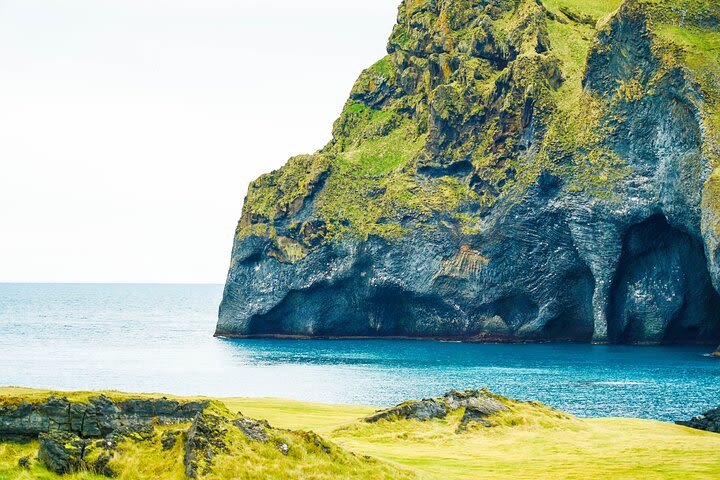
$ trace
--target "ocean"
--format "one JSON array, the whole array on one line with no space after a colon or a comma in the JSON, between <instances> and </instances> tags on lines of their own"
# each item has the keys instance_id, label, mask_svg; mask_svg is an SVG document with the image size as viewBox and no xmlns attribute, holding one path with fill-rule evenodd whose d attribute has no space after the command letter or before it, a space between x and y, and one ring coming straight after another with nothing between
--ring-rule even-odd
<instances>
[{"instance_id":1,"label":"ocean","mask_svg":"<svg viewBox=\"0 0 720 480\"><path fill-rule=\"evenodd\" d=\"M132 392L159 392L187 395L277 397L313 401L388 406L405 400L439 395L450 389L489 387L494 392L524 400L537 400L581 417L637 417L670 421L684 419L720 404L720 360L709 357L710 346L646 347L564 344L503 345L401 340L235 340L212 337L223 286L219 285L49 284L0 284L0 384L63 390L111 389Z\"/></svg>"}]
</instances>

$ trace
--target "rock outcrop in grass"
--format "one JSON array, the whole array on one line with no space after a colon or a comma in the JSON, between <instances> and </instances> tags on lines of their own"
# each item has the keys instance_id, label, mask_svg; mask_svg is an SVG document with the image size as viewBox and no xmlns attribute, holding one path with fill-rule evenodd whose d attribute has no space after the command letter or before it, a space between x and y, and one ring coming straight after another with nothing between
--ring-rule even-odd
<instances>
[{"instance_id":1,"label":"rock outcrop in grass","mask_svg":"<svg viewBox=\"0 0 720 480\"><path fill-rule=\"evenodd\" d=\"M495 394L485 388L481 390L452 390L441 396L427 399L407 401L391 408L380 410L364 419L368 424L383 421L393 422L403 420L429 421L436 419L447 419L452 416L457 422L456 433L462 433L474 424L479 426L488 427L516 423L521 424L525 421L514 417L517 411L544 416L549 415L555 419L566 420L571 416L534 402L520 402Z\"/></svg>"},{"instance_id":2,"label":"rock outcrop in grass","mask_svg":"<svg viewBox=\"0 0 720 480\"><path fill-rule=\"evenodd\" d=\"M69 474L84 475L88 478L106 477L183 479L304 478L410 479L416 476L368 457L359 457L310 432L275 429L265 421L254 420L231 412L219 401L178 401L165 398L136 398L125 396L117 400L104 395L75 398L50 395L45 399L2 398L0 410L0 444L18 443L24 451L35 449L37 455L21 455L16 462L19 469L33 471L44 478L54 478L48 472L61 476Z\"/></svg>"},{"instance_id":3,"label":"rock outcrop in grass","mask_svg":"<svg viewBox=\"0 0 720 480\"><path fill-rule=\"evenodd\" d=\"M463 413L460 423L459 430L463 430L471 423L476 423L489 427L493 425L490 417L500 412L509 410L502 401L509 401L503 397L491 393L486 389L481 390L471 390L459 391L453 390L440 397L428 399L408 401L394 407L380 411L366 418L366 422L372 423L382 420L397 420L401 419L426 421L437 418L445 418L448 414L462 409Z\"/></svg>"},{"instance_id":4,"label":"rock outcrop in grass","mask_svg":"<svg viewBox=\"0 0 720 480\"><path fill-rule=\"evenodd\" d=\"M13 441L24 442L38 439L39 435L53 432L70 434L85 438L106 438L117 434L126 435L136 434L155 424L170 424L191 422L194 417L208 406L208 402L181 402L165 399L122 399L116 401L104 395L100 395L81 402L71 401L64 397L51 396L45 400L33 402L22 400L0 402L0 441Z\"/></svg>"},{"instance_id":5,"label":"rock outcrop in grass","mask_svg":"<svg viewBox=\"0 0 720 480\"><path fill-rule=\"evenodd\" d=\"M110 444L108 438L86 438L67 432L41 433L42 439L21 443L0 441L0 480L99 480L111 475L123 480L186 480L189 474L200 480L312 479L317 480L380 480L420 478L430 480L494 478L551 480L573 477L596 480L611 478L633 478L717 480L720 462L720 434L695 430L669 423L637 419L605 418L578 418L536 402L520 402L481 390L453 391L431 400L444 405L446 416L414 417L392 408L383 412L396 412L369 422L364 419L378 414L368 407L309 403L277 399L228 398L221 400L175 398L180 404L206 402L206 407L189 422L166 425L157 423ZM53 396L66 399L73 404L86 404L101 393L62 393L13 388L0 388L0 404L43 403ZM131 395L105 391L104 395L115 403L131 399L161 399L159 395ZM227 409L246 411L271 423L232 413ZM482 414L480 421L464 421L475 408ZM407 406L430 401L405 402Z\"/></svg>"}]
</instances>

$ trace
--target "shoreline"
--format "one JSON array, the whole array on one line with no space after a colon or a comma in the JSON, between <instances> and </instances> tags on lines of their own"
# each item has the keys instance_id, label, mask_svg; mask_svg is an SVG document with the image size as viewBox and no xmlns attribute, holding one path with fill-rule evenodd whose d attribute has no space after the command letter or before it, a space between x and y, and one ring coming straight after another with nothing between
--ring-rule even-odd
<instances>
[{"instance_id":1,"label":"shoreline","mask_svg":"<svg viewBox=\"0 0 720 480\"><path fill-rule=\"evenodd\" d=\"M239 334L215 332L213 338L236 339L315 340L407 340L452 343L509 345L550 345L554 344L563 345L595 345L645 347L665 347L710 346L714 347L707 353L711 356L720 357L720 351L715 351L717 342L665 343L646 342L628 343L594 342L579 341L574 339L562 340L555 339L551 340L539 339L518 339L499 336L495 337L485 337L478 339L471 337L433 336L414 336L394 335L382 336L360 335L311 335L289 334Z\"/></svg>"},{"instance_id":2,"label":"shoreline","mask_svg":"<svg viewBox=\"0 0 720 480\"><path fill-rule=\"evenodd\" d=\"M374 405L303 400L287 397L265 396L244 396L234 395L230 396L196 395L192 394L188 395L158 392L131 392L114 389L86 389L70 390L30 387L11 385L0 385L0 407L15 404L19 401L42 402L54 397L68 398L74 401L87 402L90 398L104 396L118 400L136 399L153 400L163 399L188 402L203 401L218 401L232 405L241 405L252 408L261 405L266 405L270 409L285 409L289 406L314 409L324 409L345 412L368 414L393 407L390 405ZM588 416L574 415L552 407L546 407L584 421L631 421L652 422L669 425L675 425L674 421L650 418L617 416ZM543 405L539 400L512 400L521 403Z\"/></svg>"},{"instance_id":3,"label":"shoreline","mask_svg":"<svg viewBox=\"0 0 720 480\"><path fill-rule=\"evenodd\" d=\"M12 385L0 385L0 406L11 404L20 399L27 401L44 401L53 397L67 398L86 401L90 398L98 396L106 396L118 399L166 399L178 401L218 401L234 405L257 405L264 404L283 409L289 406L304 408L315 408L339 411L370 413L393 407L392 402L385 405L373 405L358 403L326 402L279 396L255 396L233 395L224 396L197 394L182 394L159 392L134 392L110 388L90 389L63 389L41 388ZM577 419L591 421L643 421L674 425L675 420L666 420L654 418L627 416L586 416L566 412L558 408L549 406L552 410L560 411ZM543 404L537 399L517 400L522 403ZM700 414L699 410L690 409L689 414Z\"/></svg>"}]
</instances>

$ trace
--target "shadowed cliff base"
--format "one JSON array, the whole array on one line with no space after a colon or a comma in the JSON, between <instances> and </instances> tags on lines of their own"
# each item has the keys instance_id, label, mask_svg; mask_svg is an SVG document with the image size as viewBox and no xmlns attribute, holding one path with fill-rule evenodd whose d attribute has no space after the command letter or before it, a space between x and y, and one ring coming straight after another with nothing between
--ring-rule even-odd
<instances>
[{"instance_id":1,"label":"shadowed cliff base","mask_svg":"<svg viewBox=\"0 0 720 480\"><path fill-rule=\"evenodd\" d=\"M676 343L691 342L695 339L702 338L713 344L718 337L720 306L720 296L715 290L708 270L703 246L700 241L670 226L664 216L656 215L628 229L623 240L623 251L611 290L610 305L609 339L624 343Z\"/></svg>"}]
</instances>

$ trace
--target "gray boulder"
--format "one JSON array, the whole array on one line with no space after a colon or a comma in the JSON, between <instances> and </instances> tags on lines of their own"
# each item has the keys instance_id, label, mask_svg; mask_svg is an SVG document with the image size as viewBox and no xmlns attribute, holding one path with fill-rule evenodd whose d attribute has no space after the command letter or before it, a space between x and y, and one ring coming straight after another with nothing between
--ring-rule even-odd
<instances>
[{"instance_id":1,"label":"gray boulder","mask_svg":"<svg viewBox=\"0 0 720 480\"><path fill-rule=\"evenodd\" d=\"M241 417L233 421L233 424L241 430L249 440L256 441L264 443L269 441L269 437L267 432L271 427L267 421L250 419L245 417Z\"/></svg>"},{"instance_id":2,"label":"gray boulder","mask_svg":"<svg viewBox=\"0 0 720 480\"><path fill-rule=\"evenodd\" d=\"M382 410L364 419L366 422L373 423L382 420L394 421L399 420L414 420L425 421L445 418L450 412L465 409L457 432L463 431L472 423L478 423L488 427L493 425L489 419L498 412L510 410L501 400L501 397L492 393L486 389L481 390L452 390L440 397L415 401L408 401L394 407Z\"/></svg>"},{"instance_id":3,"label":"gray boulder","mask_svg":"<svg viewBox=\"0 0 720 480\"><path fill-rule=\"evenodd\" d=\"M214 457L218 454L226 450L225 436L227 433L227 423L225 419L215 415L203 413L198 413L195 417L187 433L184 456L185 473L188 478L197 478L198 475L209 473L211 468Z\"/></svg>"},{"instance_id":4,"label":"gray boulder","mask_svg":"<svg viewBox=\"0 0 720 480\"><path fill-rule=\"evenodd\" d=\"M92 443L72 433L66 432L52 432L39 434L39 442L38 459L50 470L58 474L65 474L85 470L88 466L85 461L86 449Z\"/></svg>"},{"instance_id":5,"label":"gray boulder","mask_svg":"<svg viewBox=\"0 0 720 480\"><path fill-rule=\"evenodd\" d=\"M707 431L718 433L720 433L720 407L710 410L700 415L694 417L686 421L675 421L676 424Z\"/></svg>"},{"instance_id":6,"label":"gray boulder","mask_svg":"<svg viewBox=\"0 0 720 480\"><path fill-rule=\"evenodd\" d=\"M444 418L448 412L448 406L444 401L433 399L427 399L418 401L409 401L391 408L384 410L366 418L365 421L372 423L385 419L408 419L424 421L437 418Z\"/></svg>"}]
</instances>

